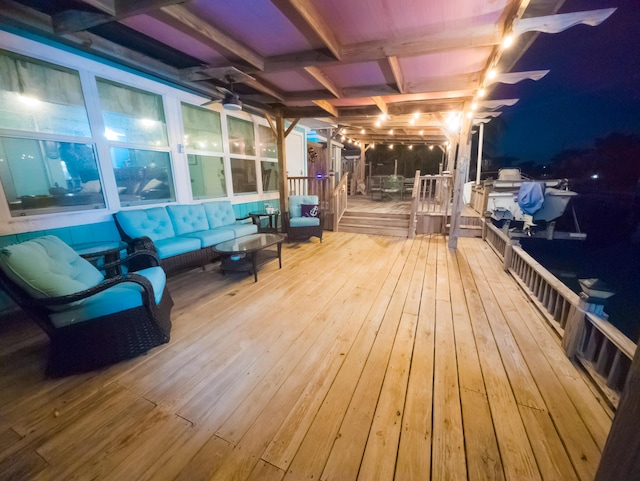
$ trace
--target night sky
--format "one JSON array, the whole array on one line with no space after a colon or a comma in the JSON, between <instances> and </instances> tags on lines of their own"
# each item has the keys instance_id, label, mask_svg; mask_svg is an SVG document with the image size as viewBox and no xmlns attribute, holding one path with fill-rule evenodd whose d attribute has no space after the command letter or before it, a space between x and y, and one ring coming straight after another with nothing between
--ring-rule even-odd
<instances>
[{"instance_id":1,"label":"night sky","mask_svg":"<svg viewBox=\"0 0 640 481\"><path fill-rule=\"evenodd\" d=\"M516 157L523 161L547 162L556 154L565 149L591 147L595 139L604 137L611 132L634 133L640 135L640 0L567 0L559 13L616 7L617 11L597 27L579 25L557 34L541 33L512 71L521 71L551 69L548 75L536 82L525 80L515 85L498 85L489 98L521 98L515 106L502 108L503 132L494 140L501 155Z\"/></svg>"}]
</instances>

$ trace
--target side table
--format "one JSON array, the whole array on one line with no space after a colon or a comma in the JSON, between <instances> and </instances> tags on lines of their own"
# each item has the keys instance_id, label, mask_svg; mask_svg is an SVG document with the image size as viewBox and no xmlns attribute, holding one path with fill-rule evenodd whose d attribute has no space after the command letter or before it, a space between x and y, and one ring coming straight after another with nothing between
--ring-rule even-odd
<instances>
[{"instance_id":1,"label":"side table","mask_svg":"<svg viewBox=\"0 0 640 481\"><path fill-rule=\"evenodd\" d=\"M104 241L102 242L91 242L73 245L73 249L82 257L90 261L99 269L102 269L98 261L103 258L103 265L109 264L120 260L120 252L128 247L124 241ZM120 266L116 266L105 269L105 276L108 278L117 276L121 274Z\"/></svg>"},{"instance_id":2,"label":"side table","mask_svg":"<svg viewBox=\"0 0 640 481\"><path fill-rule=\"evenodd\" d=\"M248 213L254 224L258 226L258 233L273 233L278 234L278 221L280 213L277 211L272 213L268 213L266 212L262 212ZM263 227L261 221L262 218L268 218L268 225Z\"/></svg>"}]
</instances>

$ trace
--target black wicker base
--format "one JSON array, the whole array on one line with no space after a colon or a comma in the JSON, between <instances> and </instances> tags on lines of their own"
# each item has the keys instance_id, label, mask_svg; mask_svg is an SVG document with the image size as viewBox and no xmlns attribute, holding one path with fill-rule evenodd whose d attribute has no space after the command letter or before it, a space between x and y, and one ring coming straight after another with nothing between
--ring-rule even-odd
<instances>
[{"instance_id":1,"label":"black wicker base","mask_svg":"<svg viewBox=\"0 0 640 481\"><path fill-rule=\"evenodd\" d=\"M322 226L296 227L289 226L287 234L289 241L296 239L308 238L313 237L318 237L322 243L322 235L323 231Z\"/></svg>"},{"instance_id":2,"label":"black wicker base","mask_svg":"<svg viewBox=\"0 0 640 481\"><path fill-rule=\"evenodd\" d=\"M210 247L209 247L159 260L160 264L168 276L181 271L198 267L203 267L212 262L212 261L216 256Z\"/></svg>"},{"instance_id":3,"label":"black wicker base","mask_svg":"<svg viewBox=\"0 0 640 481\"><path fill-rule=\"evenodd\" d=\"M151 317L147 309L143 306L107 316L57 329L52 333L49 359L46 374L51 377L58 377L88 371L138 356L159 345L169 341L171 326L170 313L174 303L166 287L161 302L157 307L156 320Z\"/></svg>"}]
</instances>

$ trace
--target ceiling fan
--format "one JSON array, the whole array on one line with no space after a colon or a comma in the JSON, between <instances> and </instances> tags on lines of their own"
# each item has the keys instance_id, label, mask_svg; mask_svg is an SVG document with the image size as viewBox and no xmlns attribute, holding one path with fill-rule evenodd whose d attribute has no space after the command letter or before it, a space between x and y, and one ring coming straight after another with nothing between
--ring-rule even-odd
<instances>
[{"instance_id":1,"label":"ceiling fan","mask_svg":"<svg viewBox=\"0 0 640 481\"><path fill-rule=\"evenodd\" d=\"M235 76L226 74L225 79L228 84L228 88L216 86L217 90L224 95L223 99L212 100L201 105L202 106L206 106L215 103L221 102L224 109L227 110L237 111L242 110L243 105L238 94L234 92L234 84L236 80Z\"/></svg>"}]
</instances>

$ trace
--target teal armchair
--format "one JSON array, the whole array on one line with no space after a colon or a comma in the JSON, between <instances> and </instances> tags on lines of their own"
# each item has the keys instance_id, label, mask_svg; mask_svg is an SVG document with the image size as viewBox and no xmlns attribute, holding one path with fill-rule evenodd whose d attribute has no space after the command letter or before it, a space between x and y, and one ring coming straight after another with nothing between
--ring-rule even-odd
<instances>
[{"instance_id":1,"label":"teal armchair","mask_svg":"<svg viewBox=\"0 0 640 481\"><path fill-rule=\"evenodd\" d=\"M323 223L323 218L319 203L319 198L315 195L302 196L298 195L289 196L289 211L284 213L283 221L289 240L300 238L318 237L322 243Z\"/></svg>"},{"instance_id":2,"label":"teal armchair","mask_svg":"<svg viewBox=\"0 0 640 481\"><path fill-rule=\"evenodd\" d=\"M117 262L103 266L107 268L145 258L147 263L146 268L107 278L96 268L57 237L49 235L0 248L0 286L50 337L50 347L46 374L53 377L91 370L145 353L152 348L169 341L171 326L170 313L173 303L166 286L166 277L155 256L147 252L136 252Z\"/></svg>"}]
</instances>

